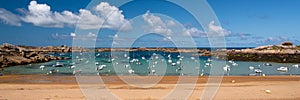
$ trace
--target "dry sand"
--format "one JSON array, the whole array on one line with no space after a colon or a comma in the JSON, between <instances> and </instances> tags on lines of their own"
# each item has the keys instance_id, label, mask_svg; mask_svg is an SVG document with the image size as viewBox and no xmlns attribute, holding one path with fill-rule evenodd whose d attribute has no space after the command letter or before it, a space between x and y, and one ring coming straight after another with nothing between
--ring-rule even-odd
<instances>
[{"instance_id":1,"label":"dry sand","mask_svg":"<svg viewBox=\"0 0 300 100\"><path fill-rule=\"evenodd\" d=\"M67 100L85 100L86 98L81 91L77 82L74 76L58 76L36 75L8 75L0 77L0 100ZM219 100L241 100L239 99L248 100L277 100L275 99L282 100L290 99L299 100L300 98L300 80L300 76L268 76L264 77L258 76L227 76L224 77L220 87L215 95L214 99ZM156 85L152 87L147 88L143 88L139 87L129 86L123 82L116 76L105 76L101 78L104 80L106 88L108 88L111 92L119 97L119 98L127 100L152 100L160 99L171 91L177 85L176 82L179 77L173 76L169 76L165 77ZM195 88L186 88L186 90L192 89L193 91L192 95L188 98L191 100L195 100L199 99L206 85L208 77L199 77L197 84ZM96 87L91 86L90 88L99 89ZM270 90L270 92L266 92L266 90Z\"/></svg>"}]
</instances>

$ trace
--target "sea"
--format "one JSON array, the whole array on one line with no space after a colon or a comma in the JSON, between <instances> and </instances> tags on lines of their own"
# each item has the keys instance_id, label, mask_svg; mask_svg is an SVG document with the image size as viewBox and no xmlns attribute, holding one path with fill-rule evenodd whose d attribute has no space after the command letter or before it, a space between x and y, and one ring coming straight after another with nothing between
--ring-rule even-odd
<instances>
[{"instance_id":1,"label":"sea","mask_svg":"<svg viewBox=\"0 0 300 100\"><path fill-rule=\"evenodd\" d=\"M94 52L54 53L48 53L50 55L67 58L72 58L68 60L55 60L48 62L42 63L38 63L23 65L11 66L6 68L1 72L5 75L10 74L18 75L35 74L62 75L72 75L76 74L95 75L105 76L122 75L157 76L175 76L194 75L208 76L213 74L210 73L217 73L212 75L236 76L256 76L267 75L271 76L288 75L300 75L300 70L297 63L281 63L269 62L239 61L235 61L217 60L208 56L199 56L195 53L182 53L174 52L152 51L130 51L126 52Z\"/></svg>"}]
</instances>

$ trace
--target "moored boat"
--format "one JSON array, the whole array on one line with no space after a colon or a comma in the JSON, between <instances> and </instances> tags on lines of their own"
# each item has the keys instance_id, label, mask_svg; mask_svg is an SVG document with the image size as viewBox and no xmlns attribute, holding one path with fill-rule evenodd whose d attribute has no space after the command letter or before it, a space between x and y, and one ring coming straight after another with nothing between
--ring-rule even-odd
<instances>
[{"instance_id":1,"label":"moored boat","mask_svg":"<svg viewBox=\"0 0 300 100\"><path fill-rule=\"evenodd\" d=\"M288 70L288 68L286 67L282 67L284 66L277 68L277 71L287 72Z\"/></svg>"}]
</instances>

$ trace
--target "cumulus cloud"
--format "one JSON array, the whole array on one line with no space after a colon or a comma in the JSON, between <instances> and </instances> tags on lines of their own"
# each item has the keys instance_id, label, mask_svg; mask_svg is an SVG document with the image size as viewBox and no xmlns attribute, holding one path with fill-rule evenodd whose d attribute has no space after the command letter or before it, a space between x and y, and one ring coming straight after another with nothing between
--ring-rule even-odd
<instances>
[{"instance_id":1,"label":"cumulus cloud","mask_svg":"<svg viewBox=\"0 0 300 100\"><path fill-rule=\"evenodd\" d=\"M171 35L173 33L171 29L168 28L166 23L162 21L162 19L161 18L150 13L150 11L148 11L143 15L142 16L145 22L147 22L149 26L149 29L146 31L153 32L162 34Z\"/></svg>"},{"instance_id":2,"label":"cumulus cloud","mask_svg":"<svg viewBox=\"0 0 300 100\"><path fill-rule=\"evenodd\" d=\"M207 35L216 36L244 36L248 34L232 34L232 32L225 29L220 26L214 24L216 23L213 21L211 21L208 26L209 30L208 28L208 32L202 31L204 30L199 30L199 29L194 27L182 29L184 30L183 32L185 33L182 33L186 36L201 37L207 37Z\"/></svg>"},{"instance_id":3,"label":"cumulus cloud","mask_svg":"<svg viewBox=\"0 0 300 100\"><path fill-rule=\"evenodd\" d=\"M124 26L123 30L127 30L131 29L130 24L129 26L129 21L125 19L123 14L122 13L123 11L118 8L114 6L111 6L109 3L105 2L101 2L101 3L94 7L95 12L96 10L97 15L101 17L102 18L106 19L106 23L104 23L104 24L109 27L107 28L117 29L122 28L120 27Z\"/></svg>"},{"instance_id":4,"label":"cumulus cloud","mask_svg":"<svg viewBox=\"0 0 300 100\"><path fill-rule=\"evenodd\" d=\"M55 19L54 13L50 11L51 7L46 4L37 4L37 1L31 1L29 5L28 6L28 10L29 10L27 14L26 12L26 16L21 18L24 22L31 23L35 25L35 26L50 27L63 27L63 23L60 22L56 20Z\"/></svg>"},{"instance_id":5,"label":"cumulus cloud","mask_svg":"<svg viewBox=\"0 0 300 100\"><path fill-rule=\"evenodd\" d=\"M251 34L246 33L242 33L238 32L240 33L232 33L226 36L229 37L238 37L242 40L248 40L253 38L252 36L251 38ZM254 38L256 39L258 39L258 37Z\"/></svg>"},{"instance_id":6,"label":"cumulus cloud","mask_svg":"<svg viewBox=\"0 0 300 100\"><path fill-rule=\"evenodd\" d=\"M97 39L97 35L91 32L86 33L88 34L82 35L76 35L76 33L72 32L69 34L60 34L58 33L52 34L52 38L55 39L69 39L84 40L96 40Z\"/></svg>"},{"instance_id":7,"label":"cumulus cloud","mask_svg":"<svg viewBox=\"0 0 300 100\"><path fill-rule=\"evenodd\" d=\"M142 16L144 20L149 26L150 27L144 27L145 31L149 32L153 32L162 34L166 34L167 36L171 36L173 32L171 28L169 27L177 26L177 24L173 21L171 20L167 21L163 21L159 16L155 16L155 15L150 13L150 11L148 11ZM230 33L232 32L225 29L218 25L217 24L216 26L214 21L211 21L208 26L209 29L208 32L203 31L198 29L199 28L194 27L188 28L183 28L181 29L183 33L181 33L185 36L202 37L207 37L207 35L220 36L228 36L233 35ZM164 40L168 40L166 37Z\"/></svg>"},{"instance_id":8,"label":"cumulus cloud","mask_svg":"<svg viewBox=\"0 0 300 100\"><path fill-rule=\"evenodd\" d=\"M80 14L80 18L81 18L78 23L77 26L78 28L83 29L96 29L103 28L107 28L109 27L105 25L101 25L104 23L104 20L97 16L93 14L92 13L91 11L83 9L81 9L79 10Z\"/></svg>"},{"instance_id":9,"label":"cumulus cloud","mask_svg":"<svg viewBox=\"0 0 300 100\"><path fill-rule=\"evenodd\" d=\"M167 26L170 27L178 25L174 22L175 21L170 20L167 22Z\"/></svg>"},{"instance_id":10,"label":"cumulus cloud","mask_svg":"<svg viewBox=\"0 0 300 100\"><path fill-rule=\"evenodd\" d=\"M227 36L231 34L231 31L229 31L221 27L222 26L215 25L215 22L213 21L211 21L208 26L209 28L209 32L206 32L210 35L223 36Z\"/></svg>"},{"instance_id":11,"label":"cumulus cloud","mask_svg":"<svg viewBox=\"0 0 300 100\"><path fill-rule=\"evenodd\" d=\"M64 23L66 25L72 26L72 25L76 24L76 23L79 18L79 16L72 13L73 12L68 11L64 10L66 11L60 12L62 13L54 12L54 20L59 21L57 22Z\"/></svg>"},{"instance_id":12,"label":"cumulus cloud","mask_svg":"<svg viewBox=\"0 0 300 100\"><path fill-rule=\"evenodd\" d=\"M67 34L63 34L55 33L56 34L52 34L52 38L55 39L63 39L61 40L66 39L72 39L72 36Z\"/></svg>"},{"instance_id":13,"label":"cumulus cloud","mask_svg":"<svg viewBox=\"0 0 300 100\"><path fill-rule=\"evenodd\" d=\"M286 41L290 41L290 38L284 36L281 36L277 37L268 37L257 42L266 43L280 43Z\"/></svg>"},{"instance_id":14,"label":"cumulus cloud","mask_svg":"<svg viewBox=\"0 0 300 100\"><path fill-rule=\"evenodd\" d=\"M91 32L89 32L87 36L88 37L93 38L97 37L95 36L97 35Z\"/></svg>"},{"instance_id":15,"label":"cumulus cloud","mask_svg":"<svg viewBox=\"0 0 300 100\"><path fill-rule=\"evenodd\" d=\"M7 9L0 8L0 19L3 23L15 26L21 26L21 22L18 16L14 14L9 11L5 10Z\"/></svg>"},{"instance_id":16,"label":"cumulus cloud","mask_svg":"<svg viewBox=\"0 0 300 100\"><path fill-rule=\"evenodd\" d=\"M93 9L96 13L97 14L93 14L91 11L83 9L80 10L80 19L77 25L79 29L93 29L106 28L115 30L126 31L130 30L131 28L130 22L123 17L125 16L121 13L123 12L117 8L117 7L109 5L109 3L105 2L101 2L101 3L94 7Z\"/></svg>"},{"instance_id":17,"label":"cumulus cloud","mask_svg":"<svg viewBox=\"0 0 300 100\"><path fill-rule=\"evenodd\" d=\"M214 24L216 23L213 21L211 21L208 26L209 30L208 28L208 32L205 32L194 27L190 28L184 29L184 33L182 33L186 36L201 37L207 37L207 35L216 36L244 36L249 34L232 34L232 32L225 29L220 26Z\"/></svg>"},{"instance_id":18,"label":"cumulus cloud","mask_svg":"<svg viewBox=\"0 0 300 100\"><path fill-rule=\"evenodd\" d=\"M206 37L207 35L206 36L207 33L194 27L186 29L184 29L183 33L184 31L183 35L186 36L200 37Z\"/></svg>"},{"instance_id":19,"label":"cumulus cloud","mask_svg":"<svg viewBox=\"0 0 300 100\"><path fill-rule=\"evenodd\" d=\"M84 9L80 9L78 14L66 10L62 12L51 11L51 7L49 5L45 4L38 4L37 1L31 1L29 5L28 6L28 11L25 11L25 16L20 17L24 22L31 23L36 26L47 27L51 27L62 28L66 26L73 27L76 23L78 28L83 29L93 29L106 28L116 30L122 28L122 30L130 30L131 28L129 21L125 19L123 14L121 10L114 6L109 5L107 2L102 2L95 6L93 10L92 11ZM92 12L96 12L97 13L92 13Z\"/></svg>"}]
</instances>

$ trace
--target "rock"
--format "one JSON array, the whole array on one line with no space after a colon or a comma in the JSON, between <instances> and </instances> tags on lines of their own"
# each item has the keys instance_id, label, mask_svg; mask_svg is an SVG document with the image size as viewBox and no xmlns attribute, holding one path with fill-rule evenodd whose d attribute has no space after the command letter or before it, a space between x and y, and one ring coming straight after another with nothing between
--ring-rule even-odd
<instances>
[{"instance_id":1,"label":"rock","mask_svg":"<svg viewBox=\"0 0 300 100\"><path fill-rule=\"evenodd\" d=\"M5 48L10 48L14 46L14 45L7 43L3 43L2 47L3 46Z\"/></svg>"},{"instance_id":2,"label":"rock","mask_svg":"<svg viewBox=\"0 0 300 100\"><path fill-rule=\"evenodd\" d=\"M17 65L26 64L33 62L32 61L32 60L22 57L18 56L11 56L7 57L7 58L10 63Z\"/></svg>"},{"instance_id":3,"label":"rock","mask_svg":"<svg viewBox=\"0 0 300 100\"><path fill-rule=\"evenodd\" d=\"M31 52L25 56L28 58L38 56L37 52Z\"/></svg>"},{"instance_id":4,"label":"rock","mask_svg":"<svg viewBox=\"0 0 300 100\"><path fill-rule=\"evenodd\" d=\"M284 43L277 45L270 45L257 47L252 49L234 50L226 50L227 54L216 53L212 54L216 56L220 59L234 60L247 61L266 61L270 62L289 63L300 63L300 52L299 54L300 49L298 45L298 47L293 45L293 43L289 42L284 42ZM221 49L220 52L222 52Z\"/></svg>"},{"instance_id":5,"label":"rock","mask_svg":"<svg viewBox=\"0 0 300 100\"><path fill-rule=\"evenodd\" d=\"M284 42L281 44L284 46L292 46L294 44L292 42L288 41Z\"/></svg>"},{"instance_id":6,"label":"rock","mask_svg":"<svg viewBox=\"0 0 300 100\"><path fill-rule=\"evenodd\" d=\"M64 46L62 47L52 46L44 48L42 47L24 46L18 46L6 43L4 43L4 44L0 46L0 67L4 67L9 66L27 64L34 63L45 62L53 60L55 60L66 59L64 58L51 56L47 55L47 53L52 52L67 52L71 51L71 47Z\"/></svg>"},{"instance_id":7,"label":"rock","mask_svg":"<svg viewBox=\"0 0 300 100\"><path fill-rule=\"evenodd\" d=\"M3 62L5 58L4 57L2 54L0 57L0 62Z\"/></svg>"},{"instance_id":8,"label":"rock","mask_svg":"<svg viewBox=\"0 0 300 100\"><path fill-rule=\"evenodd\" d=\"M271 90L265 90L265 93L270 94L271 94Z\"/></svg>"}]
</instances>

